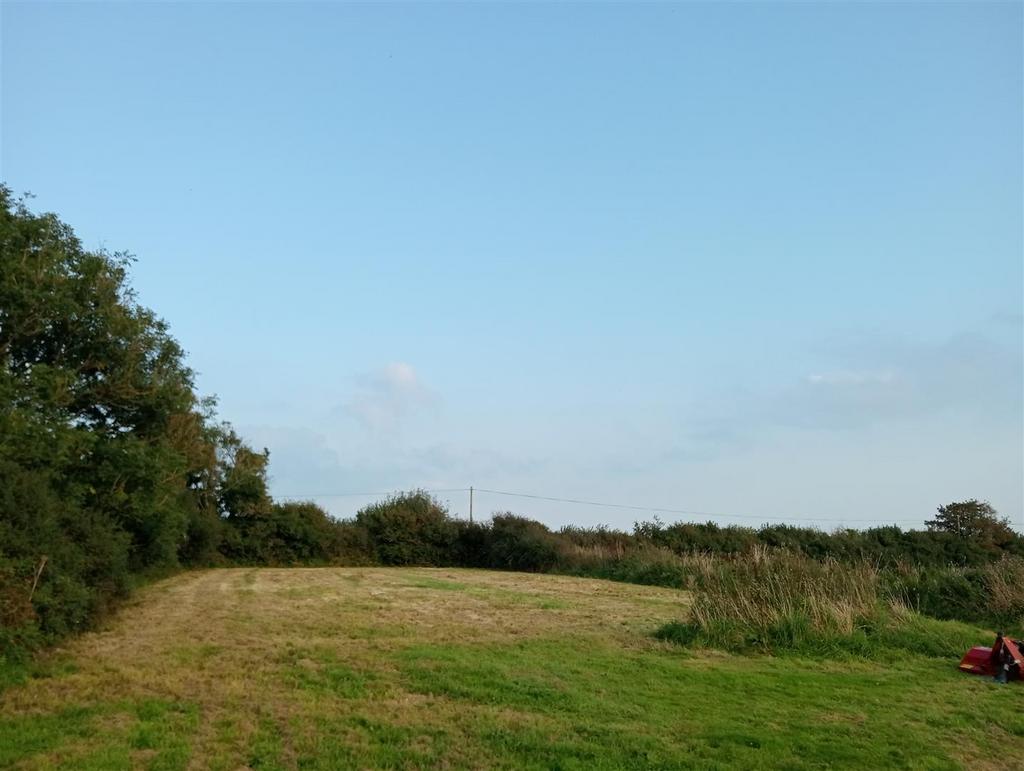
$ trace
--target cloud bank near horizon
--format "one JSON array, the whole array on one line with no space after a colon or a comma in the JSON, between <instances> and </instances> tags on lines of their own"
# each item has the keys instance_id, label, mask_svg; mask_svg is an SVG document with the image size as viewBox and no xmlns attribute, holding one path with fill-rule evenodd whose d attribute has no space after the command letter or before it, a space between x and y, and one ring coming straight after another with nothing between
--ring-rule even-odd
<instances>
[{"instance_id":1,"label":"cloud bank near horizon","mask_svg":"<svg viewBox=\"0 0 1024 771\"><path fill-rule=\"evenodd\" d=\"M832 339L813 355L819 365L777 386L755 390L738 383L688 404L651 409L624 401L610 405L604 421L592 421L548 404L543 430L525 431L517 423L518 405L510 404L507 416L491 415L479 426L408 362L395 361L352 376L341 403L307 426L256 425L243 427L250 440L270 448L273 490L281 496L476 486L570 497L588 497L656 507L685 505L702 510L765 512L765 516L821 514L820 526L830 527L845 519L858 522L923 516L947 497L988 497L1010 518L1020 518L1021 484L1024 360L1012 342L973 332L953 335L935 343L874 334ZM628 527L637 514L512 501L493 500L487 510L512 507L556 524L605 522ZM335 513L347 517L366 501L327 497L320 501ZM843 477L852 473L860 479L852 485ZM827 486L824 494L813 489L820 482ZM888 496L879 509L878 495Z\"/></svg>"}]
</instances>

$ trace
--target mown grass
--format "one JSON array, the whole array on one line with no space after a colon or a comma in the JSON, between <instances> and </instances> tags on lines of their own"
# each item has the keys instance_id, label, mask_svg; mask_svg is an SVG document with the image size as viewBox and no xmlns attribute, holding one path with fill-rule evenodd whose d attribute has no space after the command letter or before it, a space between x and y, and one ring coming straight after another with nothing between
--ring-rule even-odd
<instances>
[{"instance_id":1,"label":"mown grass","mask_svg":"<svg viewBox=\"0 0 1024 771\"><path fill-rule=\"evenodd\" d=\"M619 768L643 765L725 764L740 767L813 767L823 765L878 768L895 766L954 767L957 742L983 743L987 752L998 753L1002 737L1024 737L1024 716L1014 709L1020 694L966 682L943 661L911 660L891 669L865 664L841 667L808 660L746 659L679 659L655 650L626 652L606 647L589 650L585 658L573 657L570 644L540 640L530 645L450 648L418 647L405 651L403 671L412 690L473 705L475 714L494 715L499 708L542 718L521 735L482 720L475 738L515 767ZM1007 711L993 722L973 709L991 697ZM937 690L961 701L955 710L934 697ZM907 688L912 681L929 682L927 687Z\"/></svg>"},{"instance_id":2,"label":"mown grass","mask_svg":"<svg viewBox=\"0 0 1024 771\"><path fill-rule=\"evenodd\" d=\"M55 712L43 715L28 714L0 719L0 767L63 767L81 769L109 769L139 766L156 770L185 768L191 755L189 736L195 729L199 715L195 705L156 699L69 706Z\"/></svg>"},{"instance_id":3,"label":"mown grass","mask_svg":"<svg viewBox=\"0 0 1024 771\"><path fill-rule=\"evenodd\" d=\"M655 639L653 631L684 614L689 596L672 590L581 579L466 570L323 569L309 570L209 571L184 575L148 589L105 630L70 642L0 695L0 768L283 769L394 768L902 768L1024 767L1024 717L1020 689L957 673L955 659L905 650L891 662L854 658L839 662L793 652L781 658L684 649ZM984 639L987 632L966 627L963 634Z\"/></svg>"}]
</instances>

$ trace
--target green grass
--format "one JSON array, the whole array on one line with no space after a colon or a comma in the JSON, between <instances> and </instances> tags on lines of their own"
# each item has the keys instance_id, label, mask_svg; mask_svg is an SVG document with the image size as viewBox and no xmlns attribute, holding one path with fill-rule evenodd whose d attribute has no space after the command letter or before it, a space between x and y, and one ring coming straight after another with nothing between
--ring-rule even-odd
<instances>
[{"instance_id":1,"label":"green grass","mask_svg":"<svg viewBox=\"0 0 1024 771\"><path fill-rule=\"evenodd\" d=\"M654 631L684 614L686 595L669 590L555 576L525 576L493 572L383 569L216 571L180 576L148 589L101 633L82 637L25 669L0 696L0 768L173 769L505 768L514 769L742 768L748 769L1024 767L1024 688L960 674L947 650L987 634L984 630L914 621L866 656L847 653L843 661L793 649L778 657L687 649L655 638Z\"/></svg>"},{"instance_id":2,"label":"green grass","mask_svg":"<svg viewBox=\"0 0 1024 771\"><path fill-rule=\"evenodd\" d=\"M357 671L340 660L337 653L329 649L309 649L289 647L282 658L282 676L290 687L323 694L335 698L358 699L366 694L368 684L373 678L373 674Z\"/></svg>"},{"instance_id":3,"label":"green grass","mask_svg":"<svg viewBox=\"0 0 1024 771\"><path fill-rule=\"evenodd\" d=\"M27 663L19 657L17 659L4 656L0 656L0 693L2 693L5 689L22 683L27 679L29 668Z\"/></svg>"},{"instance_id":4,"label":"green grass","mask_svg":"<svg viewBox=\"0 0 1024 771\"><path fill-rule=\"evenodd\" d=\"M264 718L260 721L258 729L250 743L250 751L247 765L254 769L275 769L282 768L282 739L273 720Z\"/></svg>"},{"instance_id":5,"label":"green grass","mask_svg":"<svg viewBox=\"0 0 1024 771\"><path fill-rule=\"evenodd\" d=\"M404 681L413 691L463 702L483 718L475 727L474 738L512 767L611 768L671 765L810 768L826 765L867 768L902 766L954 768L957 743L980 741L985 750L995 756L1003 743L1024 736L1024 717L1019 710L1021 694L983 681L967 681L944 660L904 660L891 669L863 662L844 666L800 659L723 659L713 664L654 651L624 651L613 648L591 649L581 658L569 642L539 641L527 645L447 648L417 647L402 653ZM539 718L529 731L513 731L485 717L506 710ZM958 699L955 709L935 695L941 693Z\"/></svg>"},{"instance_id":6,"label":"green grass","mask_svg":"<svg viewBox=\"0 0 1024 771\"><path fill-rule=\"evenodd\" d=\"M22 653L15 657L0 657L0 694L6 689L26 682L32 679L38 679L70 674L75 671L76 665L73 660L63 656L50 656L33 659L27 654Z\"/></svg>"},{"instance_id":7,"label":"green grass","mask_svg":"<svg viewBox=\"0 0 1024 771\"><path fill-rule=\"evenodd\" d=\"M189 736L198 723L198 712L194 705L149 699L136 702L106 703L87 706L71 706L49 714L0 718L0 769L15 766L31 758L35 767L61 767L81 769L113 769L129 767L138 761L154 771L185 768L190 756Z\"/></svg>"}]
</instances>

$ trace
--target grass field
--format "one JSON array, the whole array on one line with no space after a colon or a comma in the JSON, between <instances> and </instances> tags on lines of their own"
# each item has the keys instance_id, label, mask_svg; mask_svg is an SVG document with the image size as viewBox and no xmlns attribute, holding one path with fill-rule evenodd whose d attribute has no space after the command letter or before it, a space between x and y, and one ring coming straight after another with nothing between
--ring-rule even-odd
<instances>
[{"instance_id":1,"label":"grass field","mask_svg":"<svg viewBox=\"0 0 1024 771\"><path fill-rule=\"evenodd\" d=\"M75 639L37 664L31 678L0 693L0 767L101 769L452 768L823 768L1024 768L1024 689L958 674L955 661L910 657L892 663L819 661L688 652L651 637L657 627L684 615L687 595L672 590L565 577L464 570L355 568L351 569L235 569L186 573L142 590L102 631Z\"/></svg>"}]
</instances>

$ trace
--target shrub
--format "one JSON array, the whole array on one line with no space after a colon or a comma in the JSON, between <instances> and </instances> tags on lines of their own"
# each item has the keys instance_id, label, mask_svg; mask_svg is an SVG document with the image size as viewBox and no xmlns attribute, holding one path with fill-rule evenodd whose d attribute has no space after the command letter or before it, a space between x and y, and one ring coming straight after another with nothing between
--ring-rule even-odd
<instances>
[{"instance_id":1,"label":"shrub","mask_svg":"<svg viewBox=\"0 0 1024 771\"><path fill-rule=\"evenodd\" d=\"M182 564L192 566L213 566L224 563L224 554L220 551L224 537L225 523L215 510L192 508L188 514L185 538L179 549L179 559Z\"/></svg>"},{"instance_id":2,"label":"shrub","mask_svg":"<svg viewBox=\"0 0 1024 771\"><path fill-rule=\"evenodd\" d=\"M227 518L227 532L222 548L232 560L245 564L290 565L373 564L373 548L366 529L352 522L337 522L315 503L306 501L273 504L263 513Z\"/></svg>"},{"instance_id":3,"label":"shrub","mask_svg":"<svg viewBox=\"0 0 1024 771\"><path fill-rule=\"evenodd\" d=\"M537 572L548 571L555 567L560 559L558 538L544 524L510 513L494 514L490 527L490 535L488 547L488 562L490 566L501 569Z\"/></svg>"},{"instance_id":4,"label":"shrub","mask_svg":"<svg viewBox=\"0 0 1024 771\"><path fill-rule=\"evenodd\" d=\"M426 492L416 491L397 495L359 510L354 523L366 530L377 560L384 565L447 565L451 563L457 528L444 506Z\"/></svg>"},{"instance_id":5,"label":"shrub","mask_svg":"<svg viewBox=\"0 0 1024 771\"><path fill-rule=\"evenodd\" d=\"M489 524L477 522L453 521L455 535L452 545L451 564L465 567L478 568L490 567L491 529Z\"/></svg>"},{"instance_id":6,"label":"shrub","mask_svg":"<svg viewBox=\"0 0 1024 771\"><path fill-rule=\"evenodd\" d=\"M36 612L30 600L31 586L31 577L21 575L10 561L0 559L0 657L8 650L19 650L30 646L37 641L38 632Z\"/></svg>"},{"instance_id":7,"label":"shrub","mask_svg":"<svg viewBox=\"0 0 1024 771\"><path fill-rule=\"evenodd\" d=\"M369 534L365 528L349 521L339 521L334 523L336 532L335 551L331 560L334 564L357 566L371 565L376 564L373 546Z\"/></svg>"}]
</instances>

